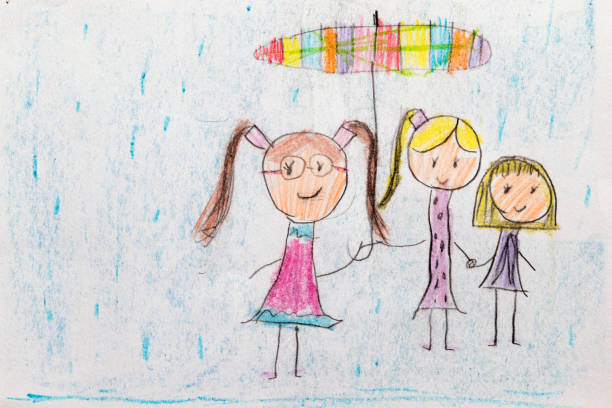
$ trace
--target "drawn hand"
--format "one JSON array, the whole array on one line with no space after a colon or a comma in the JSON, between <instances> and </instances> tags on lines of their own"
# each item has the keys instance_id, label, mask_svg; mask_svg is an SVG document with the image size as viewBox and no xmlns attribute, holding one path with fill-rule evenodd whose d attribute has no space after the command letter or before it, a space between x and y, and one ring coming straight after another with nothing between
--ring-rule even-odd
<instances>
[{"instance_id":1,"label":"drawn hand","mask_svg":"<svg viewBox=\"0 0 612 408\"><path fill-rule=\"evenodd\" d=\"M470 269L476 267L477 263L477 260L472 258L470 258L466 263L466 267Z\"/></svg>"}]
</instances>

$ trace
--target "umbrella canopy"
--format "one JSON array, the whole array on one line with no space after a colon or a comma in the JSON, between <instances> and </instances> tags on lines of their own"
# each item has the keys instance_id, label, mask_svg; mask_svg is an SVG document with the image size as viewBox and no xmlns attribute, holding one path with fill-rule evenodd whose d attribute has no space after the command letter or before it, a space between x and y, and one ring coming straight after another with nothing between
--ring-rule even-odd
<instances>
[{"instance_id":1,"label":"umbrella canopy","mask_svg":"<svg viewBox=\"0 0 612 408\"><path fill-rule=\"evenodd\" d=\"M491 49L488 41L476 31L469 31L446 24L385 25L381 23L377 26L348 26L326 27L297 34L290 37L274 38L269 44L258 47L254 54L256 59L273 64L291 67L320 70L329 73L343 74L361 72L382 71L394 72L404 75L421 74L436 71L452 72L474 68L486 64L491 56Z\"/></svg>"}]
</instances>

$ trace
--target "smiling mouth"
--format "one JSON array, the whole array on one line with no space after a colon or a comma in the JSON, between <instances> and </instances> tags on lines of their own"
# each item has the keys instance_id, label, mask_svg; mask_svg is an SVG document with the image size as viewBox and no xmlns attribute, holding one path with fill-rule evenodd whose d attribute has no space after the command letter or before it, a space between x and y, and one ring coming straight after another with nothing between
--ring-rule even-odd
<instances>
[{"instance_id":1,"label":"smiling mouth","mask_svg":"<svg viewBox=\"0 0 612 408\"><path fill-rule=\"evenodd\" d=\"M298 198L306 200L306 199L310 199L315 197L321 192L322 188L321 186L314 194L307 196L303 196L299 194L301 193L297 193Z\"/></svg>"},{"instance_id":2,"label":"smiling mouth","mask_svg":"<svg viewBox=\"0 0 612 408\"><path fill-rule=\"evenodd\" d=\"M522 208L518 209L515 206L514 208L515 212L519 213L526 209L526 205L525 204Z\"/></svg>"},{"instance_id":3,"label":"smiling mouth","mask_svg":"<svg viewBox=\"0 0 612 408\"><path fill-rule=\"evenodd\" d=\"M444 185L448 182L449 178L445 179L447 180L442 181L437 177L436 176L436 180L440 185Z\"/></svg>"}]
</instances>

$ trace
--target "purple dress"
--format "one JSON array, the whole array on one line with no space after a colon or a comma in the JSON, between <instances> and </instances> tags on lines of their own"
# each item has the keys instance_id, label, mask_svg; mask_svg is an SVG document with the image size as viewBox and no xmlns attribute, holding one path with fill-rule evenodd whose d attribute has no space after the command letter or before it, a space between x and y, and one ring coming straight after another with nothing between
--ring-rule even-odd
<instances>
[{"instance_id":1,"label":"purple dress","mask_svg":"<svg viewBox=\"0 0 612 408\"><path fill-rule=\"evenodd\" d=\"M429 273L429 284L420 302L419 306L415 312L413 318L419 310L426 309L458 309L455 302L451 287L451 248L452 244L451 231L451 220L452 214L450 213L449 204L452 193L451 190L433 189L430 195L429 212L429 220L431 237L430 244Z\"/></svg>"},{"instance_id":2,"label":"purple dress","mask_svg":"<svg viewBox=\"0 0 612 408\"><path fill-rule=\"evenodd\" d=\"M518 230L502 230L498 242L494 258L488 273L480 285L480 287L495 289L499 289L525 293L522 287L519 272L518 261L519 253Z\"/></svg>"}]
</instances>

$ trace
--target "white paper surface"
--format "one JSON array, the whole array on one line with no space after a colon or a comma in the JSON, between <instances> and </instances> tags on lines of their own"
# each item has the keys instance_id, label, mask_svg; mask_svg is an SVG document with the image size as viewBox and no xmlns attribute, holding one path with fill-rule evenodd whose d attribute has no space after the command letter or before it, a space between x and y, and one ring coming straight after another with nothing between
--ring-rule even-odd
<instances>
[{"instance_id":1,"label":"white paper surface","mask_svg":"<svg viewBox=\"0 0 612 408\"><path fill-rule=\"evenodd\" d=\"M609 6L606 2L546 0L499 2L478 1L302 2L134 2L14 1L0 4L0 86L3 190L0 236L2 278L0 390L1 406L27 406L33 401L50 406L329 406L605 406L609 400L610 256L610 193L609 90ZM452 21L455 27L478 31L491 43L492 55L488 64L473 70L417 76L375 72L379 153L376 199L385 190L398 123L409 108L468 119L482 141L482 163L475 181L452 195L453 238L481 263L494 253L499 231L472 227L472 211L479 181L491 162L501 156L522 155L542 162L556 188L559 231L520 233L520 248L537 270L521 265L521 279L529 297L519 296L516 327L521 347L509 343L513 296L500 296L499 346L486 346L492 335L493 292L478 287L488 269L466 269L463 254L453 249L453 293L464 314L449 311L449 341L457 350L443 350L443 313L433 313L433 351L422 349L428 335L426 313L411 318L428 283L428 242L410 249L375 246L370 257L318 282L319 299L328 314L343 321L331 330L309 327L300 329L300 379L293 376L295 349L293 328L283 327L276 380L262 377L274 364L278 329L264 324L242 324L259 309L278 271L272 266L247 279L258 267L282 257L289 220L273 206L261 174L262 152L242 142L235 163L235 180L229 216L207 248L194 242L191 231L215 188L229 137L239 119L249 119L271 139L306 129L332 136L344 120L361 120L374 129L370 73L340 75L273 65L254 59L255 48L280 37L338 24L371 24L374 10L386 24ZM361 143L347 145L348 188L334 214L316 224L314 261L318 274L343 266L369 234L364 197L365 162ZM394 244L429 241L427 210L430 190L412 178L403 156L402 180L390 204L382 212Z\"/></svg>"}]
</instances>

